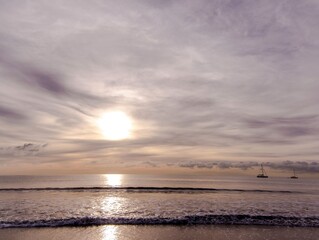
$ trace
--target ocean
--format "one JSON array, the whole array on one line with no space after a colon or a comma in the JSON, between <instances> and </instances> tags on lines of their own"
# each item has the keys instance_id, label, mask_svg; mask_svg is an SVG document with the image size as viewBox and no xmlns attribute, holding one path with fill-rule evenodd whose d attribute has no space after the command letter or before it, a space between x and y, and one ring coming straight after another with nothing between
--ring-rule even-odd
<instances>
[{"instance_id":1,"label":"ocean","mask_svg":"<svg viewBox=\"0 0 319 240\"><path fill-rule=\"evenodd\" d=\"M171 226L220 225L275 226L298 227L319 227L319 181L312 179L303 179L277 178L259 179L255 177L219 177L211 176L133 175L108 174L104 175L35 176L0 176L0 228L66 227L64 226L81 227L108 225L167 225Z\"/></svg>"}]
</instances>

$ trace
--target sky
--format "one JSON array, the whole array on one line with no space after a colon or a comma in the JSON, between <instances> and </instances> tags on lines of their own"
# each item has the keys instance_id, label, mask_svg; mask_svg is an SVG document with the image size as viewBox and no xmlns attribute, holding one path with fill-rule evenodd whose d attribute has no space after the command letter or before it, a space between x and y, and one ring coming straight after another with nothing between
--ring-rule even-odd
<instances>
[{"instance_id":1,"label":"sky","mask_svg":"<svg viewBox=\"0 0 319 240\"><path fill-rule=\"evenodd\" d=\"M260 162L273 174L289 177L294 167L299 174L319 176L319 40L319 0L163 0L159 1L151 0L71 0L67 1L57 0L0 0L0 174L113 173L182 173L243 174L256 176ZM97 123L104 113L120 110L131 118L133 127L129 137L116 141L104 138Z\"/></svg>"}]
</instances>

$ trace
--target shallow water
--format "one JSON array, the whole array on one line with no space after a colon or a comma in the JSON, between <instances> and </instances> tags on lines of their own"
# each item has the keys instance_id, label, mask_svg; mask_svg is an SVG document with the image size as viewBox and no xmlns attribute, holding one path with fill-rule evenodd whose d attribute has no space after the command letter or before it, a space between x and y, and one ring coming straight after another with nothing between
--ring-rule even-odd
<instances>
[{"instance_id":1,"label":"shallow water","mask_svg":"<svg viewBox=\"0 0 319 240\"><path fill-rule=\"evenodd\" d=\"M259 226L227 226L223 225L205 226L200 225L190 226L143 226L111 225L106 226L74 228L76 227L50 228L40 228L0 229L0 240L44 240L42 239L51 240L128 240L165 240L169 239L180 240L206 240L210 239L219 240L232 240L236 239L247 240L307 240L319 240L319 228L302 228Z\"/></svg>"},{"instance_id":2,"label":"shallow water","mask_svg":"<svg viewBox=\"0 0 319 240\"><path fill-rule=\"evenodd\" d=\"M0 176L0 227L77 226L83 226L113 224L145 224L150 225L159 224L174 225L215 224L232 224L319 227L319 195L318 180L300 179L296 180L280 178L261 179L253 178L226 178L206 176L150 176L128 175L74 175L72 176Z\"/></svg>"}]
</instances>

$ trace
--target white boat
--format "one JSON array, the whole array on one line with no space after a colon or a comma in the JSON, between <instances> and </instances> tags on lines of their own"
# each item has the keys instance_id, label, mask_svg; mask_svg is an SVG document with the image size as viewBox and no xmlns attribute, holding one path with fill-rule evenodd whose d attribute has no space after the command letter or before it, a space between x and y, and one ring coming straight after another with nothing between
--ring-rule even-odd
<instances>
[{"instance_id":1,"label":"white boat","mask_svg":"<svg viewBox=\"0 0 319 240\"><path fill-rule=\"evenodd\" d=\"M289 177L292 179L298 179L298 176L296 176L295 171L295 169L293 169L293 176Z\"/></svg>"}]
</instances>

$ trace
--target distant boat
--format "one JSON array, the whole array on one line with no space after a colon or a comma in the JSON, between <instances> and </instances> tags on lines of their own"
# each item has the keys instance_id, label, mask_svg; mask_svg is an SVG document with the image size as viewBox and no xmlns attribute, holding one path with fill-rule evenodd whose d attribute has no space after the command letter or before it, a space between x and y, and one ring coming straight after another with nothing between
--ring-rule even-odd
<instances>
[{"instance_id":1,"label":"distant boat","mask_svg":"<svg viewBox=\"0 0 319 240\"><path fill-rule=\"evenodd\" d=\"M293 176L289 177L292 179L298 179L298 176L296 176L295 171L295 169L293 169Z\"/></svg>"},{"instance_id":2,"label":"distant boat","mask_svg":"<svg viewBox=\"0 0 319 240\"><path fill-rule=\"evenodd\" d=\"M264 169L262 163L261 165L261 169L260 167L261 173L257 175L257 178L268 178L268 177L265 170Z\"/></svg>"}]
</instances>

